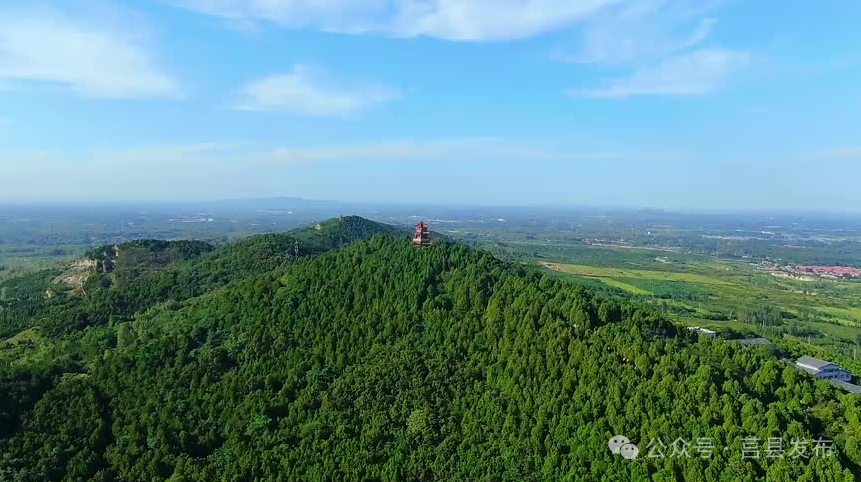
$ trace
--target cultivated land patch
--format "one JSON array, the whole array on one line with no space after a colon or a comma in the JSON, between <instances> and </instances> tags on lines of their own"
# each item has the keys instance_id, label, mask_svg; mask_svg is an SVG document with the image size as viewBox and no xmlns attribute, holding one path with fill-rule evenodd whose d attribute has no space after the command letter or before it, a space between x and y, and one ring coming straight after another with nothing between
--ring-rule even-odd
<instances>
[{"instance_id":1,"label":"cultivated land patch","mask_svg":"<svg viewBox=\"0 0 861 482\"><path fill-rule=\"evenodd\" d=\"M556 253L554 262L535 260L545 268L577 278L599 283L643 298L675 321L687 325L695 325L718 329L728 328L754 336L765 336L775 340L784 336L854 357L861 337L861 308L857 305L861 294L861 282L822 280L807 282L776 279L760 270L758 264L747 261L692 255L676 256L655 260L653 253L631 249L619 249L614 253L604 247L593 259L579 251L572 258ZM763 313L771 319L765 327L757 320ZM774 317L780 320L778 325L774 325Z\"/></svg>"},{"instance_id":2,"label":"cultivated land patch","mask_svg":"<svg viewBox=\"0 0 861 482\"><path fill-rule=\"evenodd\" d=\"M569 264L558 264L559 270L561 271L580 276L603 278L627 278L642 279L660 281L672 281L690 283L695 283L709 285L717 285L728 286L733 284L717 278L694 273L633 269L610 267L598 267L585 265Z\"/></svg>"},{"instance_id":3,"label":"cultivated land patch","mask_svg":"<svg viewBox=\"0 0 861 482\"><path fill-rule=\"evenodd\" d=\"M835 307L828 306L824 307L818 307L817 309L837 316L846 317L854 319L861 321L861 308L857 307Z\"/></svg>"},{"instance_id":4,"label":"cultivated land patch","mask_svg":"<svg viewBox=\"0 0 861 482\"><path fill-rule=\"evenodd\" d=\"M850 326L861 326L861 308L849 307L818 306L814 308L820 312L824 313L825 317L840 324Z\"/></svg>"},{"instance_id":5,"label":"cultivated land patch","mask_svg":"<svg viewBox=\"0 0 861 482\"><path fill-rule=\"evenodd\" d=\"M615 287L634 294L647 295L654 294L651 292L646 290L625 282L616 279L610 278L599 278L600 281L610 286Z\"/></svg>"}]
</instances>

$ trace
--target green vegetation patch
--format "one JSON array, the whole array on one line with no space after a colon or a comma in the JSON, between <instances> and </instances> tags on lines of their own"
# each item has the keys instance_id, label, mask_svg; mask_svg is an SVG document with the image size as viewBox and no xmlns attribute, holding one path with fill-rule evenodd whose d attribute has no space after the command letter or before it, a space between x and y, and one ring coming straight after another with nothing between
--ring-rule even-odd
<instances>
[{"instance_id":1,"label":"green vegetation patch","mask_svg":"<svg viewBox=\"0 0 861 482\"><path fill-rule=\"evenodd\" d=\"M588 276L606 278L627 278L642 279L664 281L675 281L704 284L709 285L730 285L731 283L717 278L694 273L632 269L620 267L600 267L583 265L565 264L560 264L559 267L563 271L582 276Z\"/></svg>"},{"instance_id":2,"label":"green vegetation patch","mask_svg":"<svg viewBox=\"0 0 861 482\"><path fill-rule=\"evenodd\" d=\"M693 480L711 482L738 480L854 480L861 471L861 399L798 371L771 354L693 336L641 300L600 296L572 283L496 259L486 252L446 243L417 249L402 234L377 234L342 246L336 237L313 242L299 234L261 236L152 269L130 270L113 284L75 297L51 299L13 297L4 302L0 329L30 329L2 349L49 341L52 355L15 366L0 362L0 480L31 482L50 480L191 480L209 482L228 480ZM626 460L606 449L609 438L622 433L645 449L650 440L711 438L716 448L711 457ZM790 460L744 458L742 437L834 440L835 456ZM649 270L623 269L623 276L589 276L593 280L696 283L644 274ZM693 301L679 304L700 312Z\"/></svg>"},{"instance_id":3,"label":"green vegetation patch","mask_svg":"<svg viewBox=\"0 0 861 482\"><path fill-rule=\"evenodd\" d=\"M622 290L633 294L642 295L650 295L654 293L640 288L633 284L617 279L604 277L600 277L600 281L608 285ZM625 280L629 280L626 277Z\"/></svg>"}]
</instances>

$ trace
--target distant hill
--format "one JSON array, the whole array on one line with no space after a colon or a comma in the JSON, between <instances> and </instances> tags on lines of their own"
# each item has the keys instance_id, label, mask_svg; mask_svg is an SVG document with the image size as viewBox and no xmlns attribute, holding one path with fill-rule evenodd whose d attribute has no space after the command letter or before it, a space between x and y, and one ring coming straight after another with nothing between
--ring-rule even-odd
<instances>
[{"instance_id":1,"label":"distant hill","mask_svg":"<svg viewBox=\"0 0 861 482\"><path fill-rule=\"evenodd\" d=\"M288 232L290 235L309 245L317 247L322 250L332 249L343 246L360 239L367 239L377 234L381 234L407 237L411 238L414 232L413 226L391 225L369 220L358 216L343 216L318 223L314 223L306 227ZM441 233L431 231L431 242L454 242L451 238Z\"/></svg>"},{"instance_id":2,"label":"distant hill","mask_svg":"<svg viewBox=\"0 0 861 482\"><path fill-rule=\"evenodd\" d=\"M139 311L157 303L180 301L195 297L235 281L275 270L302 257L315 255L356 240L369 238L375 235L406 235L403 230L355 216L347 216L334 219L286 233L258 235L216 248L202 241L188 241L138 240L92 249L80 259L59 270L53 269L31 274L21 280L13 279L0 283L0 289L5 288L7 300L0 300L0 319L0 337L34 326L39 326L51 333L57 334L94 325L104 325L112 321L127 320Z\"/></svg>"},{"instance_id":3,"label":"distant hill","mask_svg":"<svg viewBox=\"0 0 861 482\"><path fill-rule=\"evenodd\" d=\"M0 309L0 480L27 482L60 481L448 481L651 481L855 481L861 471L861 400L822 381L816 381L765 350L697 337L669 322L650 306L599 295L549 276L500 261L487 252L448 242L420 248L411 245L408 230L347 216L288 233L258 236L217 248L205 245L143 242L95 251L86 260L115 262L113 268L98 270L79 295L26 298L16 286L47 283L56 272L0 284L7 292ZM833 456L815 456L810 444L806 458L765 457L764 441L782 436L787 455L793 440L833 440ZM609 451L608 440L622 434L639 447L639 459L631 461ZM744 457L752 438L759 441L761 458ZM648 457L656 447L665 457Z\"/></svg>"},{"instance_id":4,"label":"distant hill","mask_svg":"<svg viewBox=\"0 0 861 482\"><path fill-rule=\"evenodd\" d=\"M306 244L323 250L339 247L360 239L366 239L377 234L402 235L406 236L412 234L409 230L373 221L357 216L342 216L288 232L289 235Z\"/></svg>"}]
</instances>

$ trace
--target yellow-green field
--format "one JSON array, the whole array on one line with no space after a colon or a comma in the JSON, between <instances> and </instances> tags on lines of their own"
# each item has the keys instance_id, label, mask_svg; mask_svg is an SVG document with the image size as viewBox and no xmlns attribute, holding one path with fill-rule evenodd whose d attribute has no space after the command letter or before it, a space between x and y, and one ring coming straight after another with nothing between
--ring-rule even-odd
<instances>
[{"instance_id":1,"label":"yellow-green field","mask_svg":"<svg viewBox=\"0 0 861 482\"><path fill-rule=\"evenodd\" d=\"M621 289L630 293L642 295L650 295L651 292L637 287L628 283L611 278L607 277L603 277L599 279L605 284Z\"/></svg>"},{"instance_id":2,"label":"yellow-green field","mask_svg":"<svg viewBox=\"0 0 861 482\"><path fill-rule=\"evenodd\" d=\"M815 309L823 314L829 320L845 326L861 327L861 308L851 307L816 306Z\"/></svg>"},{"instance_id":3,"label":"yellow-green field","mask_svg":"<svg viewBox=\"0 0 861 482\"><path fill-rule=\"evenodd\" d=\"M861 323L861 308L856 307L852 307L844 308L827 306L829 307L818 307L819 310L829 313L836 316L849 318L857 320Z\"/></svg>"},{"instance_id":4,"label":"yellow-green field","mask_svg":"<svg viewBox=\"0 0 861 482\"><path fill-rule=\"evenodd\" d=\"M706 285L730 285L733 284L715 277L711 277L695 273L633 269L610 267L598 267L585 265L567 264L557 264L560 271L581 276L599 278L606 283L608 279L619 278L628 278L643 279L661 281L669 281L691 283L696 283Z\"/></svg>"},{"instance_id":5,"label":"yellow-green field","mask_svg":"<svg viewBox=\"0 0 861 482\"><path fill-rule=\"evenodd\" d=\"M799 336L816 344L833 346L834 340L843 340L843 349L861 339L861 282L818 280L813 282L778 278L747 260L717 258L703 255L687 255L674 261L663 258L646 259L645 251L638 253L636 249L626 249L615 256L606 254L593 260L581 253L573 262L539 262L546 268L580 278L593 280L639 297L659 308L662 313L681 324L705 326L718 329L725 328L772 337ZM765 328L760 321L765 317Z\"/></svg>"}]
</instances>

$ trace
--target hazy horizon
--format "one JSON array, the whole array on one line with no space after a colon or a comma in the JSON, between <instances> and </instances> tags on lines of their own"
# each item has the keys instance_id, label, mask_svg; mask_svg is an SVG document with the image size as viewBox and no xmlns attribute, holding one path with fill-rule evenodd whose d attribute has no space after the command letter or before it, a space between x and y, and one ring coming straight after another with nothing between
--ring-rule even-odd
<instances>
[{"instance_id":1,"label":"hazy horizon","mask_svg":"<svg viewBox=\"0 0 861 482\"><path fill-rule=\"evenodd\" d=\"M166 201L142 200L102 200L0 201L0 208L84 209L88 208L105 209L155 209L207 208L252 209L263 210L289 207L284 203L303 203L316 209L325 206L329 209L345 209L343 215L357 214L362 210L380 209L430 211L437 209L476 210L570 211L577 212L601 211L626 213L639 212L650 212L680 215L736 215L779 216L810 215L848 217L852 218L861 216L861 210L783 209L727 208L723 207L679 208L656 206L568 204L514 204L430 202L421 203L407 202L402 200L366 201L355 201L332 199L307 198L286 196L236 198L186 199Z\"/></svg>"}]
</instances>

